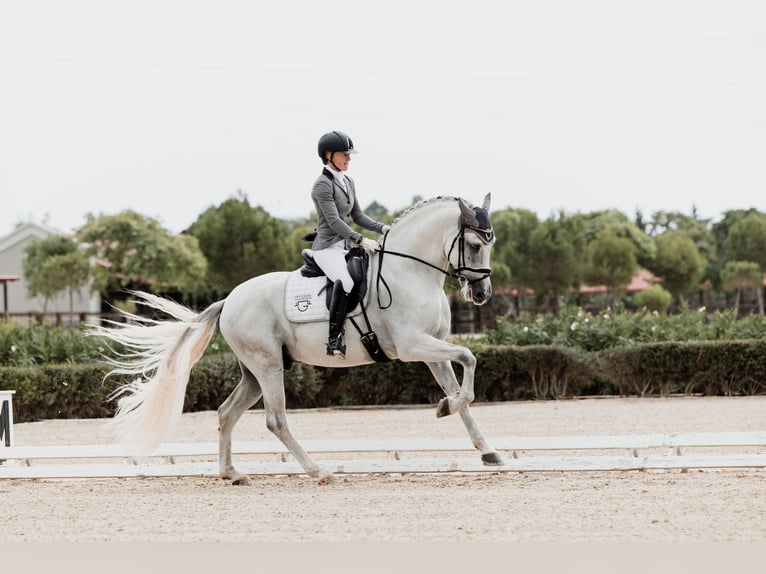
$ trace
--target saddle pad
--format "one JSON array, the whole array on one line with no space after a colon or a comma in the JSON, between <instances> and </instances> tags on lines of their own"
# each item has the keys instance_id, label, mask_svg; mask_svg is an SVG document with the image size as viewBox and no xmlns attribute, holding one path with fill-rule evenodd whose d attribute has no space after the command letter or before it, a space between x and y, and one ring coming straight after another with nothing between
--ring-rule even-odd
<instances>
[{"instance_id":1,"label":"saddle pad","mask_svg":"<svg viewBox=\"0 0 766 574\"><path fill-rule=\"evenodd\" d=\"M327 308L325 287L327 280L326 276L316 277L305 277L301 275L300 271L296 270L291 273L288 278L285 291L285 313L288 320L292 322L306 322L329 321L329 312ZM361 313L361 306L357 305L355 309L348 312L347 317L355 316Z\"/></svg>"}]
</instances>

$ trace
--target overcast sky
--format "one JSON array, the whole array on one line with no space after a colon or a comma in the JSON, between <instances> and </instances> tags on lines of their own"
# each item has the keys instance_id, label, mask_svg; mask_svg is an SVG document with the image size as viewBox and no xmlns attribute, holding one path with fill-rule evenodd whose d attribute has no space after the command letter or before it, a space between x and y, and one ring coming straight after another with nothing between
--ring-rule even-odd
<instances>
[{"instance_id":1,"label":"overcast sky","mask_svg":"<svg viewBox=\"0 0 766 574\"><path fill-rule=\"evenodd\" d=\"M315 145L321 133L338 128L350 134L359 151L350 167L363 207L376 200L391 210L407 207L414 196L458 195L478 204L486 192L493 193L493 208L517 207L533 210L543 218L561 210L571 213L616 208L626 213L674 210L716 219L727 209L754 207L766 211L766 1L620 0L310 1L170 1L0 0L0 236L22 221L44 221L67 232L81 226L87 212L111 214L129 208L157 218L172 232L184 230L202 211L243 190L252 202L280 218L311 216L310 187L321 168Z\"/></svg>"}]
</instances>

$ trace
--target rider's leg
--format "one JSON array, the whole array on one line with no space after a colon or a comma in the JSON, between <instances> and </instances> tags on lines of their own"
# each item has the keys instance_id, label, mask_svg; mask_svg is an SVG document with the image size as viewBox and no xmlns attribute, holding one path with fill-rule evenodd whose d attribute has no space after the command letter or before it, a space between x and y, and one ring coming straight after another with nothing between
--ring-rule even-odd
<instances>
[{"instance_id":1,"label":"rider's leg","mask_svg":"<svg viewBox=\"0 0 766 574\"><path fill-rule=\"evenodd\" d=\"M333 290L331 297L329 312L329 337L327 347L327 355L334 355L345 356L346 347L344 340L344 328L347 311L347 304L348 296L341 280L336 280L333 286Z\"/></svg>"},{"instance_id":2,"label":"rider's leg","mask_svg":"<svg viewBox=\"0 0 766 574\"><path fill-rule=\"evenodd\" d=\"M314 259L330 280L334 282L330 305L329 335L327 349L328 355L345 356L345 345L343 341L343 334L347 308L347 297L353 288L354 283L348 271L345 257L346 252L341 243L326 249L314 251Z\"/></svg>"}]
</instances>

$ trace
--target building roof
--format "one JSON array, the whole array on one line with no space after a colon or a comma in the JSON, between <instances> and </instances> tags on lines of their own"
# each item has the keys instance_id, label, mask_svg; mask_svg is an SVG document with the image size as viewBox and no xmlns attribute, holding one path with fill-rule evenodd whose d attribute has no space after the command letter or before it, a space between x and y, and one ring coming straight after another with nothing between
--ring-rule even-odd
<instances>
[{"instance_id":1,"label":"building roof","mask_svg":"<svg viewBox=\"0 0 766 574\"><path fill-rule=\"evenodd\" d=\"M31 237L40 238L44 238L50 235L67 235L62 231L44 224L40 224L31 222L27 222L20 225L8 234L4 236L0 237L0 253L19 243Z\"/></svg>"},{"instance_id":2,"label":"building roof","mask_svg":"<svg viewBox=\"0 0 766 574\"><path fill-rule=\"evenodd\" d=\"M639 292L644 290L661 281L662 280L648 270L644 269L640 269L634 274L630 283L621 290L630 293ZM589 294L608 293L607 287L603 285L582 285L578 292L582 294Z\"/></svg>"}]
</instances>

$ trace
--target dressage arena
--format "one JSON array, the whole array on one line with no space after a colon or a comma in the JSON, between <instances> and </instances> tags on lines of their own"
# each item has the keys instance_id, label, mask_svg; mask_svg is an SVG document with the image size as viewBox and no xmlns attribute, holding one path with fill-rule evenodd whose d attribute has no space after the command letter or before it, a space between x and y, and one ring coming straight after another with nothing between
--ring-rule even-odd
<instances>
[{"instance_id":1,"label":"dressage arena","mask_svg":"<svg viewBox=\"0 0 766 574\"><path fill-rule=\"evenodd\" d=\"M736 468L569 471L443 472L340 473L334 483L322 486L303 474L254 476L252 486L234 486L214 476L131 478L0 478L0 497L4 508L3 541L82 542L115 541L150 542L238 541L257 542L334 542L338 541L455 542L749 542L766 540L766 469ZM766 431L766 397L677 397L669 398L613 398L473 405L472 410L487 437L563 437L681 433L753 433ZM465 430L458 416L436 419L434 407L379 409L331 409L290 411L287 417L296 436L303 442L345 439L465 439ZM105 420L52 420L15 425L15 447L110 444L115 440ZM213 412L185 414L170 442L201 443L217 441L217 415ZM234 431L235 441L274 441L265 427L262 409L248 410ZM391 464L421 457L478 460L479 454L439 452L388 454ZM682 455L701 450L708 454L764 455L766 446L687 448ZM338 453L331 456L342 465L381 454ZM668 457L679 455L665 448L617 455ZM235 455L235 463L249 460L247 455ZM521 451L518 460L537 455ZM191 460L216 461L213 455ZM73 460L69 466L94 462ZM329 462L327 453L317 458Z\"/></svg>"}]
</instances>

